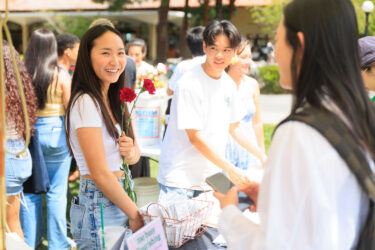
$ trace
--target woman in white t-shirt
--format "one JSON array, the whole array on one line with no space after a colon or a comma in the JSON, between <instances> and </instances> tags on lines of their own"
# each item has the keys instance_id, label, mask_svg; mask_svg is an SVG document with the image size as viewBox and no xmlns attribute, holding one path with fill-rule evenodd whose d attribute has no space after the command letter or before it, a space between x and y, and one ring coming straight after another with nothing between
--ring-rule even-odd
<instances>
[{"instance_id":1,"label":"woman in white t-shirt","mask_svg":"<svg viewBox=\"0 0 375 250\"><path fill-rule=\"evenodd\" d=\"M228 242L228 249L263 249L306 249L335 250L356 249L357 244L369 211L369 198L358 182L356 177L344 160L323 135L310 126L298 121L287 121L278 128L273 137L267 160L263 179L261 185L251 184L244 190L254 200L261 222L256 224L244 217L235 205L238 204L237 191L234 187L226 195L214 193L219 199L223 210L219 220L219 229ZM366 93L360 71L357 38L358 33L355 11L351 0L293 0L284 8L284 17L280 22L276 36L275 57L279 67L281 87L293 90L294 101L291 113L295 114L308 107L328 113L351 131L353 140L357 143L359 149L368 159L370 171L374 171L375 133L375 111Z\"/></svg>"},{"instance_id":2,"label":"woman in white t-shirt","mask_svg":"<svg viewBox=\"0 0 375 250\"><path fill-rule=\"evenodd\" d=\"M264 146L263 124L261 119L260 110L260 92L258 82L254 79L247 76L249 72L251 61L251 49L249 41L243 38L237 50L235 59L228 67L226 71L236 84L239 98L245 110L245 112L240 122L240 128L243 132L244 136L248 137L251 142L258 148L259 153L264 154L265 151ZM260 159L253 153L251 153L241 146L230 136L229 136L226 148L226 158L231 161L232 164L244 170L246 170L250 168L259 167L263 165Z\"/></svg>"},{"instance_id":3,"label":"woman in white t-shirt","mask_svg":"<svg viewBox=\"0 0 375 250\"><path fill-rule=\"evenodd\" d=\"M81 174L79 197L73 198L70 212L71 220L71 232L80 249L100 249L100 237L98 231L102 224L106 226L125 226L129 219L129 228L126 233L130 234L143 226L143 221L135 204L128 196L123 188L122 155L128 164L134 164L140 159L140 153L131 128L128 136L120 136L121 106L119 93L124 84L126 59L124 45L119 32L109 26L99 25L88 30L81 40L75 72L72 81L72 92L66 116L67 130L70 146ZM101 205L103 205L103 216L101 216ZM126 116L130 115L126 111Z\"/></svg>"}]
</instances>

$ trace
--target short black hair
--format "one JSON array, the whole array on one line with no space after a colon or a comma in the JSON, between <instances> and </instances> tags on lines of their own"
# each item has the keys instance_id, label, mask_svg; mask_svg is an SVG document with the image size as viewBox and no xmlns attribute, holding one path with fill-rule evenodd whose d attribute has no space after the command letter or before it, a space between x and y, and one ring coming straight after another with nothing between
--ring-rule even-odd
<instances>
[{"instance_id":1,"label":"short black hair","mask_svg":"<svg viewBox=\"0 0 375 250\"><path fill-rule=\"evenodd\" d=\"M239 32L235 26L229 21L227 20L222 20L220 21L216 20L212 20L206 27L203 33L203 37L204 41L208 47L209 46L214 45L215 40L217 35L219 35L223 34L227 36L230 41L230 46L231 48L235 48L240 44L241 40L241 36Z\"/></svg>"},{"instance_id":2,"label":"short black hair","mask_svg":"<svg viewBox=\"0 0 375 250\"><path fill-rule=\"evenodd\" d=\"M128 53L129 48L133 46L140 46L142 48L142 52L145 53L147 52L147 48L146 43L143 39L139 38L135 38L131 40L127 43L126 49L126 53Z\"/></svg>"},{"instance_id":3,"label":"short black hair","mask_svg":"<svg viewBox=\"0 0 375 250\"><path fill-rule=\"evenodd\" d=\"M188 46L192 55L195 56L199 56L204 55L203 46L203 36L204 26L195 26L197 27L193 27L187 31L186 38Z\"/></svg>"},{"instance_id":4,"label":"short black hair","mask_svg":"<svg viewBox=\"0 0 375 250\"><path fill-rule=\"evenodd\" d=\"M73 48L75 44L80 42L80 39L75 35L67 33L62 33L64 34L59 34L56 38L57 42L57 46L58 54L59 57L63 55L65 50L69 48L71 49Z\"/></svg>"}]
</instances>

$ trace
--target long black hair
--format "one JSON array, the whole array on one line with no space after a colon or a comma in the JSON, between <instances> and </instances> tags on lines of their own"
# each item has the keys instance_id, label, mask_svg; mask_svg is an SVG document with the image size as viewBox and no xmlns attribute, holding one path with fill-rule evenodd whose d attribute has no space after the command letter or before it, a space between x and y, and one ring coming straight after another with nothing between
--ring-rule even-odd
<instances>
[{"instance_id":1,"label":"long black hair","mask_svg":"<svg viewBox=\"0 0 375 250\"><path fill-rule=\"evenodd\" d=\"M38 29L33 32L28 45L27 49L25 53L24 60L25 65L31 77L32 81L35 88L35 93L37 97L38 101L38 109L43 109L44 108L47 96L47 90L49 86L53 81L55 73L57 69L58 64L57 45L56 39L53 33L47 29Z\"/></svg>"},{"instance_id":2,"label":"long black hair","mask_svg":"<svg viewBox=\"0 0 375 250\"><path fill-rule=\"evenodd\" d=\"M298 108L302 107L307 103L312 106L330 112L324 104L324 99L328 98L344 115L355 138L371 155L374 160L375 116L374 107L367 95L360 72L360 62L357 43L358 35L356 16L351 0L294 0L284 8L284 24L286 28L286 39L293 49L293 55L291 64L293 89L295 96L292 113L296 112ZM296 55L301 46L296 32L302 32L304 36L303 58L297 75L297 62Z\"/></svg>"},{"instance_id":3,"label":"long black hair","mask_svg":"<svg viewBox=\"0 0 375 250\"><path fill-rule=\"evenodd\" d=\"M91 28L85 33L81 40L75 70L72 81L71 96L67 109L66 118L66 128L67 138L70 138L70 116L71 108L78 97L84 94L88 94L93 99L100 109L105 125L110 136L115 140L120 136L115 126L103 101L102 92L102 84L95 72L92 66L91 59L91 51L94 45L96 39L103 35L106 32L113 32L121 38L121 34L115 29L106 25L99 25ZM121 124L121 111L120 90L125 86L125 72L123 71L120 75L117 82L110 84L108 91L108 98L111 111L116 121ZM128 135L134 139L134 134L131 126L130 126ZM124 125L129 113L126 108L126 116L124 120Z\"/></svg>"}]
</instances>

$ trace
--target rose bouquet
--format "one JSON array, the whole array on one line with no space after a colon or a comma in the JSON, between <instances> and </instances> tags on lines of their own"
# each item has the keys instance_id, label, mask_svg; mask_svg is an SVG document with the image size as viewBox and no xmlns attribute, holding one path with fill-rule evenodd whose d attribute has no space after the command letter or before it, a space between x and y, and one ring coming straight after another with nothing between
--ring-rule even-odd
<instances>
[{"instance_id":1,"label":"rose bouquet","mask_svg":"<svg viewBox=\"0 0 375 250\"><path fill-rule=\"evenodd\" d=\"M123 88L120 92L120 99L122 103L121 108L122 115L121 126L121 135L125 134L127 136L128 132L131 120L131 116L134 109L137 101L139 97L142 93L147 91L151 95L155 94L155 87L153 81L149 79L144 79L143 84L137 96L133 89L127 88ZM125 157L123 157L123 170L125 174L125 180L124 182L125 190L131 199L136 203L137 197L136 199L136 194L133 189L131 183L131 174L127 163ZM133 103L133 104L128 117L124 126L124 121L125 111L127 103Z\"/></svg>"}]
</instances>

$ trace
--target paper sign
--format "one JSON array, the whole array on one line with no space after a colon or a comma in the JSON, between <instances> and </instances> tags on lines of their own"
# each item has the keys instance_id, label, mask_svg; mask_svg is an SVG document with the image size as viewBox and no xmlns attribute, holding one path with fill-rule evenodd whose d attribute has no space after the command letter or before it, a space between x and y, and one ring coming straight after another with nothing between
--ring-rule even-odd
<instances>
[{"instance_id":1,"label":"paper sign","mask_svg":"<svg viewBox=\"0 0 375 250\"><path fill-rule=\"evenodd\" d=\"M162 226L160 218L157 218L139 230L127 239L128 250L167 250L168 246L165 238L165 234Z\"/></svg>"}]
</instances>

